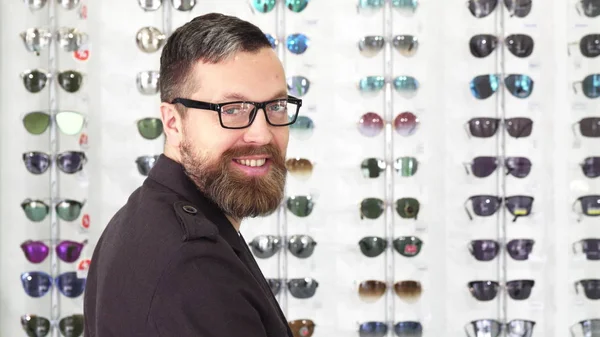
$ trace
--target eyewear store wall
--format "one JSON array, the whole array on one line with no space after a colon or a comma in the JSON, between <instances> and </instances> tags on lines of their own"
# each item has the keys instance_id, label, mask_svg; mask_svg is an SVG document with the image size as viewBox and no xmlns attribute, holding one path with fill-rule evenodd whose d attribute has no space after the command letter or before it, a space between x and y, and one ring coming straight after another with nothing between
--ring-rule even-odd
<instances>
[{"instance_id":1,"label":"eyewear store wall","mask_svg":"<svg viewBox=\"0 0 600 337\"><path fill-rule=\"evenodd\" d=\"M596 216L600 215L600 143L600 117L597 99L600 95L600 36L600 1L476 0L465 1L389 0L244 0L152 1L25 0L3 2L1 8L1 123L0 262L0 334L8 336L81 336L86 263L105 224L140 184L162 150L162 126L158 118L158 59L166 38L176 27L203 13L218 11L249 19L267 32L287 71L289 93L303 99L299 120L290 128L287 197L279 212L268 218L248 220L242 230L297 336L473 336L600 336L600 242Z\"/></svg>"}]
</instances>

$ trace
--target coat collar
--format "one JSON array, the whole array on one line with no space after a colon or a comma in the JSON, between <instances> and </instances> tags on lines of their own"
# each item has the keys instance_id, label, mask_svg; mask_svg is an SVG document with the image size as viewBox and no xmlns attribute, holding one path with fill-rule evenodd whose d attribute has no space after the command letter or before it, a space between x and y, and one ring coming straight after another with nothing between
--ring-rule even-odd
<instances>
[{"instance_id":1,"label":"coat collar","mask_svg":"<svg viewBox=\"0 0 600 337\"><path fill-rule=\"evenodd\" d=\"M186 174L182 165L161 153L153 168L149 172L148 179L160 184L173 191L198 207L205 216L217 226L219 233L238 254L242 250L241 239L238 233L222 211L213 201L209 199L199 190L195 184Z\"/></svg>"}]
</instances>

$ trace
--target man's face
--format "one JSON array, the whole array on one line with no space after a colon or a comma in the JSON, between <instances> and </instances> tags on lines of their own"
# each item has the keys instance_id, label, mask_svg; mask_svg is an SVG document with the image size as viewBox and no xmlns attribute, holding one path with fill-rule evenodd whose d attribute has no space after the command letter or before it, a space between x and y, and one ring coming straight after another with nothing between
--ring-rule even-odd
<instances>
[{"instance_id":1,"label":"man's face","mask_svg":"<svg viewBox=\"0 0 600 337\"><path fill-rule=\"evenodd\" d=\"M285 158L289 135L289 127L273 127L267 123L263 109L259 110L252 125L244 129L226 129L221 127L217 111L189 109L183 122L183 138L179 145L181 162L190 178L195 182L199 189L211 199L228 215L240 220L249 217L268 215L276 210L283 197L286 173ZM223 103L235 101L249 101L260 102L287 97L287 87L283 68L275 53L268 47L256 53L238 53L231 58L218 64L210 64L198 63L194 69L193 85L200 88L189 99L213 103Z\"/></svg>"}]
</instances>

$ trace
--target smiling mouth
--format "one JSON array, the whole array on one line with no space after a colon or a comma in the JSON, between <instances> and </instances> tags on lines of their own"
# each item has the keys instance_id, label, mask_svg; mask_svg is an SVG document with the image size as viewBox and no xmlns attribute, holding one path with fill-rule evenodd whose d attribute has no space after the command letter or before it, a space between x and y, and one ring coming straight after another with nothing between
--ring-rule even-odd
<instances>
[{"instance_id":1,"label":"smiling mouth","mask_svg":"<svg viewBox=\"0 0 600 337\"><path fill-rule=\"evenodd\" d=\"M267 161L266 157L261 159L234 159L232 160L241 165L249 167L260 167L264 166Z\"/></svg>"}]
</instances>

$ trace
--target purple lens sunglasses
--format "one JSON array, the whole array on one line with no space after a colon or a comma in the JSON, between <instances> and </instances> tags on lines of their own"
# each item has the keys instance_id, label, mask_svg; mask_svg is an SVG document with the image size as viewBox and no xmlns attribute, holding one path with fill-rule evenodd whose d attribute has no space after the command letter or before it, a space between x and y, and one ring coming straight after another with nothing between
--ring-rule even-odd
<instances>
[{"instance_id":1,"label":"purple lens sunglasses","mask_svg":"<svg viewBox=\"0 0 600 337\"><path fill-rule=\"evenodd\" d=\"M44 241L48 242L51 240L37 240L35 241L29 240L21 243L21 248L25 256L29 262L37 264L43 262L48 256L50 251L50 247L44 243ZM55 251L59 259L67 263L72 263L78 260L84 247L87 243L87 239L80 243L78 242L68 240L64 240L56 243Z\"/></svg>"}]
</instances>

